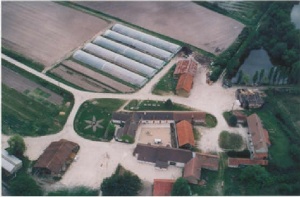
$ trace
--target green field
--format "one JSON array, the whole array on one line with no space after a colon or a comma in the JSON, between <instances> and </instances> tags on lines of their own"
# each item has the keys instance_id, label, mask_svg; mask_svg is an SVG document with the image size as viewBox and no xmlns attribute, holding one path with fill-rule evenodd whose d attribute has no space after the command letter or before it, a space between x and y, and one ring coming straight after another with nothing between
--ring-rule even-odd
<instances>
[{"instance_id":1,"label":"green field","mask_svg":"<svg viewBox=\"0 0 300 197\"><path fill-rule=\"evenodd\" d=\"M175 70L176 66L176 64L174 64L170 70L165 74L155 86L153 90L152 91L153 94L160 95L174 95L174 94L176 90L177 80L174 79L173 74Z\"/></svg>"},{"instance_id":2,"label":"green field","mask_svg":"<svg viewBox=\"0 0 300 197\"><path fill-rule=\"evenodd\" d=\"M145 100L131 100L125 107L124 109L126 110L137 111L192 111L193 109L187 106L175 103L173 103L173 105L169 107L163 101Z\"/></svg>"},{"instance_id":3,"label":"green field","mask_svg":"<svg viewBox=\"0 0 300 197\"><path fill-rule=\"evenodd\" d=\"M125 102L124 100L110 99L94 99L85 102L81 105L76 115L74 123L74 128L77 133L84 138L96 141L108 141L112 139L114 135L115 127L109 122L111 121L112 113L120 108ZM90 123L88 123L94 119L99 122L99 127L96 127L96 131L93 131L93 127L87 128Z\"/></svg>"},{"instance_id":4,"label":"green field","mask_svg":"<svg viewBox=\"0 0 300 197\"><path fill-rule=\"evenodd\" d=\"M26 91L21 93L3 84L2 85L2 132L7 135L18 134L25 136L37 136L51 134L59 132L63 127L72 108L74 100L73 95L39 78L27 72L23 70L21 71L9 63L9 68L14 68L12 69L27 78L32 80L46 88L64 97L63 103L60 105L55 105L46 100L50 95L38 88L37 88L30 92ZM3 66L8 66L8 62L2 61ZM61 111L63 115L59 115Z\"/></svg>"}]
</instances>

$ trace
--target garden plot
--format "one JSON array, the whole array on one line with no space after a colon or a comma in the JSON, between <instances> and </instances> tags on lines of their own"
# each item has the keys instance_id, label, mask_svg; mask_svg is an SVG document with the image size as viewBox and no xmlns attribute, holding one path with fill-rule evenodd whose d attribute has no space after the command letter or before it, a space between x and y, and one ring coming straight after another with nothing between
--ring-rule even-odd
<instances>
[{"instance_id":1,"label":"garden plot","mask_svg":"<svg viewBox=\"0 0 300 197\"><path fill-rule=\"evenodd\" d=\"M23 2L2 2L2 46L21 54L24 56L29 58L46 66L50 66L60 61L70 52L75 49L86 41L90 39L103 29L108 26L108 22L84 13L58 4L53 2Z\"/></svg>"},{"instance_id":2,"label":"garden plot","mask_svg":"<svg viewBox=\"0 0 300 197\"><path fill-rule=\"evenodd\" d=\"M121 19L128 22L144 28L170 37L192 45L215 54L219 54L231 45L240 33L244 27L244 25L232 19L197 5L192 2L169 2L164 2L76 2L79 4L87 7Z\"/></svg>"},{"instance_id":3,"label":"garden plot","mask_svg":"<svg viewBox=\"0 0 300 197\"><path fill-rule=\"evenodd\" d=\"M23 93L39 101L46 100L54 104L55 105L61 105L63 101L63 97L53 92L30 80L11 70L6 67L2 66L2 83L3 83L9 87L14 89L21 93Z\"/></svg>"}]
</instances>

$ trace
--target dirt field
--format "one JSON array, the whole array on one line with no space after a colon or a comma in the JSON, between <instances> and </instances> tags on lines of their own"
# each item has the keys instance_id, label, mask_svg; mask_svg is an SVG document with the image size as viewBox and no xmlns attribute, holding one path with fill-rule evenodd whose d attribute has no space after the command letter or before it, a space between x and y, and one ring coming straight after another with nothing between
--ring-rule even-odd
<instances>
[{"instance_id":1,"label":"dirt field","mask_svg":"<svg viewBox=\"0 0 300 197\"><path fill-rule=\"evenodd\" d=\"M142 126L140 134L138 139L138 143L146 144L150 143L153 145L158 145L165 146L169 144L171 147L171 137L170 130L170 126L168 123L168 126L160 127L160 125L156 125L156 127L149 127L152 125ZM154 144L154 139L161 139L162 141L162 143L158 144Z\"/></svg>"},{"instance_id":2,"label":"dirt field","mask_svg":"<svg viewBox=\"0 0 300 197\"><path fill-rule=\"evenodd\" d=\"M49 66L59 61L67 54L81 45L86 41L92 38L96 34L105 28L109 24L105 21L97 18L58 4L53 2L2 2L2 42L3 46L13 50L42 64Z\"/></svg>"},{"instance_id":3,"label":"dirt field","mask_svg":"<svg viewBox=\"0 0 300 197\"><path fill-rule=\"evenodd\" d=\"M161 34L166 35L175 39L185 42L212 53L217 54L229 47L231 43L235 40L244 27L244 25L232 19L190 2L168 2L163 2L82 2L78 3L85 6L105 13L142 27ZM220 52L214 51L219 48Z\"/></svg>"}]
</instances>

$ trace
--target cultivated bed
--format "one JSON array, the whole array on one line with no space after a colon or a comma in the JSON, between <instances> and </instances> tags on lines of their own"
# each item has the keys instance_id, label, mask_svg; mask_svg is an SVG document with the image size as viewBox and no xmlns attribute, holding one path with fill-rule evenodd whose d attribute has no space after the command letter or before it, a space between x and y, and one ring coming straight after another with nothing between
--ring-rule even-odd
<instances>
[{"instance_id":1,"label":"cultivated bed","mask_svg":"<svg viewBox=\"0 0 300 197\"><path fill-rule=\"evenodd\" d=\"M103 29L108 26L107 22L79 11L63 6L53 2L2 2L2 42L3 46L17 52L42 64L49 66L59 61L71 51L75 49Z\"/></svg>"},{"instance_id":2,"label":"cultivated bed","mask_svg":"<svg viewBox=\"0 0 300 197\"><path fill-rule=\"evenodd\" d=\"M222 15L190 2L78 2L78 4L100 11L144 28L173 38L185 42L212 53L218 54L219 53L231 45L231 44L237 37L244 27L244 25L228 17Z\"/></svg>"}]
</instances>

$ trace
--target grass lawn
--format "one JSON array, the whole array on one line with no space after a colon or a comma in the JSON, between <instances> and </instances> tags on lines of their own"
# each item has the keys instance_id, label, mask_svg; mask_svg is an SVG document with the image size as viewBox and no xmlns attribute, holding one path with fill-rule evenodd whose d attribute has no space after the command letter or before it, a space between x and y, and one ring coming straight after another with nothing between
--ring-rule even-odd
<instances>
[{"instance_id":1,"label":"grass lawn","mask_svg":"<svg viewBox=\"0 0 300 197\"><path fill-rule=\"evenodd\" d=\"M3 84L2 85L2 132L7 135L18 134L22 136L38 136L56 133L60 131L63 127L72 108L74 100L73 95L61 89L57 88L53 85L41 79L37 80L33 80L37 83L59 94L64 97L63 103L60 105L55 105L47 101L48 93L46 93L37 88L33 92L29 94L28 92L21 93ZM18 69L13 69L13 70L26 77L30 79L33 79L35 76L22 70L22 72L18 72ZM6 62L2 61L3 66L8 66ZM60 115L59 112L64 112L64 115ZM13 68L13 65L9 65L9 68Z\"/></svg>"},{"instance_id":2,"label":"grass lawn","mask_svg":"<svg viewBox=\"0 0 300 197\"><path fill-rule=\"evenodd\" d=\"M176 64L174 64L170 70L165 74L155 86L152 92L153 94L160 95L174 95L176 89L177 81L179 80L175 80L173 77L173 74L175 70L176 66Z\"/></svg>"},{"instance_id":3,"label":"grass lawn","mask_svg":"<svg viewBox=\"0 0 300 197\"><path fill-rule=\"evenodd\" d=\"M241 135L240 134L230 133L227 131L222 131L219 136L219 145L222 149L229 150L237 150L241 149L241 148L243 144L243 139Z\"/></svg>"},{"instance_id":4,"label":"grass lawn","mask_svg":"<svg viewBox=\"0 0 300 197\"><path fill-rule=\"evenodd\" d=\"M164 104L166 103L162 101L146 100L131 100L125 107L124 109L126 110L137 111L192 111L193 109L187 106L175 103L170 107L169 107Z\"/></svg>"},{"instance_id":5,"label":"grass lawn","mask_svg":"<svg viewBox=\"0 0 300 197\"><path fill-rule=\"evenodd\" d=\"M108 141L112 139L114 134L114 129L113 125L109 122L111 121L112 113L120 108L125 102L125 100L111 99L94 99L84 102L79 109L76 115L74 123L74 128L77 133L81 136L88 139L96 141ZM93 131L92 123L93 119L100 124L96 127L96 131Z\"/></svg>"}]
</instances>

